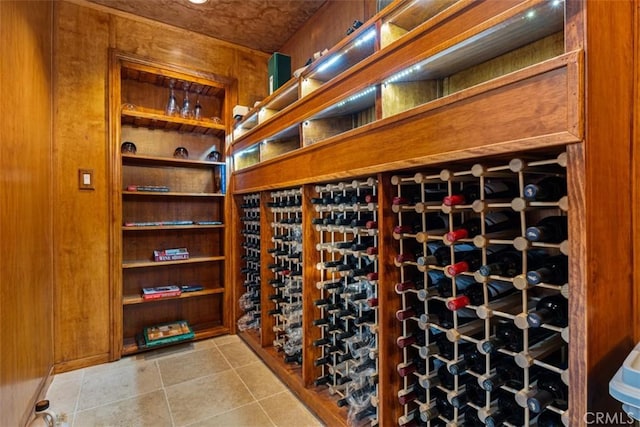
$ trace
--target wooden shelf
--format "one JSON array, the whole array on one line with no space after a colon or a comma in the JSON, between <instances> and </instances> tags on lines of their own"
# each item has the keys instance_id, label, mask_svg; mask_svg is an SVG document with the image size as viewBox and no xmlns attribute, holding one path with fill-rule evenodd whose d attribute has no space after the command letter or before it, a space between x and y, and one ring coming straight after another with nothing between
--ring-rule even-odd
<instances>
[{"instance_id":1,"label":"wooden shelf","mask_svg":"<svg viewBox=\"0 0 640 427\"><path fill-rule=\"evenodd\" d=\"M198 263L215 262L224 261L226 257L222 256L215 256L211 257L196 257L190 258L186 260L164 261L136 261L124 262L122 265L122 269L137 268L156 267L169 265L188 264Z\"/></svg>"},{"instance_id":2,"label":"wooden shelf","mask_svg":"<svg viewBox=\"0 0 640 427\"><path fill-rule=\"evenodd\" d=\"M136 127L140 127L170 131L174 131L186 133L195 133L207 135L223 136L226 129L225 125L216 123L209 119L205 119L199 120L184 118L177 116L168 116L161 112L147 109L143 109L140 107L134 107L137 109L133 110L123 108L121 112L123 125L131 125Z\"/></svg>"},{"instance_id":3,"label":"wooden shelf","mask_svg":"<svg viewBox=\"0 0 640 427\"><path fill-rule=\"evenodd\" d=\"M207 229L224 228L225 226L224 224L216 225L202 225L195 224L191 225L171 225L163 226L165 225L153 226L123 226L122 229L124 231L146 231L169 230L174 230L197 229Z\"/></svg>"},{"instance_id":4,"label":"wooden shelf","mask_svg":"<svg viewBox=\"0 0 640 427\"><path fill-rule=\"evenodd\" d=\"M174 299L181 299L197 297L204 296L204 295L221 294L225 292L225 288L216 288L214 289L206 289L201 291L191 292L185 292L178 296L170 297L166 297L154 299L145 299L138 295L125 295L123 298L123 305L144 304Z\"/></svg>"},{"instance_id":5,"label":"wooden shelf","mask_svg":"<svg viewBox=\"0 0 640 427\"><path fill-rule=\"evenodd\" d=\"M139 191L122 191L122 196L129 196L152 197L211 197L225 197L225 193L190 193L172 192Z\"/></svg>"},{"instance_id":6,"label":"wooden shelf","mask_svg":"<svg viewBox=\"0 0 640 427\"><path fill-rule=\"evenodd\" d=\"M156 165L165 166L184 167L205 168L209 168L219 166L225 166L225 162L214 162L203 160L196 160L180 159L154 156L132 155L122 154L122 163L125 165L149 165L153 166Z\"/></svg>"}]
</instances>

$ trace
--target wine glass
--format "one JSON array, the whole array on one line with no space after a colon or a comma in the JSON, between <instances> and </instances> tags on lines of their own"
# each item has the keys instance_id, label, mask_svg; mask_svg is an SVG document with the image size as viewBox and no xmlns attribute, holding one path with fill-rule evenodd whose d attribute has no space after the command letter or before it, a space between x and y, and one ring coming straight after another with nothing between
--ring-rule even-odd
<instances>
[{"instance_id":1,"label":"wine glass","mask_svg":"<svg viewBox=\"0 0 640 427\"><path fill-rule=\"evenodd\" d=\"M196 99L196 103L194 109L194 117L197 121L202 119L202 107L200 103L199 97L201 92L203 88L200 88L200 89L196 91L197 96Z\"/></svg>"},{"instance_id":2,"label":"wine glass","mask_svg":"<svg viewBox=\"0 0 640 427\"><path fill-rule=\"evenodd\" d=\"M184 98L182 108L180 112L182 118L190 118L193 116L193 112L191 110L191 104L188 95L188 88L189 86L187 82L184 82L183 86L184 90Z\"/></svg>"},{"instance_id":3,"label":"wine glass","mask_svg":"<svg viewBox=\"0 0 640 427\"><path fill-rule=\"evenodd\" d=\"M166 108L165 113L170 116L174 115L178 113L178 106L177 101L174 90L175 83L175 79L171 79L169 83L170 92Z\"/></svg>"}]
</instances>

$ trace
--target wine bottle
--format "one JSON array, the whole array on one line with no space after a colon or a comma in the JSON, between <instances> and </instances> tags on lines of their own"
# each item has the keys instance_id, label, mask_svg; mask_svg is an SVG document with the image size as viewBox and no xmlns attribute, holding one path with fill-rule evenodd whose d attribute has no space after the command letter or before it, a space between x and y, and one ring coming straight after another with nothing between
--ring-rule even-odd
<instances>
[{"instance_id":1,"label":"wine bottle","mask_svg":"<svg viewBox=\"0 0 640 427\"><path fill-rule=\"evenodd\" d=\"M500 211L498 212L491 212L484 215L484 219L485 233L492 233L509 229L518 226L519 220L512 212L504 211ZM479 216L466 221L457 229L447 233L444 237L444 242L450 244L461 239L472 238L478 235L482 232L482 220Z\"/></svg>"},{"instance_id":2,"label":"wine bottle","mask_svg":"<svg viewBox=\"0 0 640 427\"><path fill-rule=\"evenodd\" d=\"M492 180L486 179L482 188L478 183L469 183L464 185L464 187L460 193L447 196L443 198L443 204L446 206L450 206L466 204L471 204L473 201L481 199L481 190L484 190L484 199L489 199L510 198L518 196L518 190L516 184L510 181L498 180Z\"/></svg>"},{"instance_id":3,"label":"wine bottle","mask_svg":"<svg viewBox=\"0 0 640 427\"><path fill-rule=\"evenodd\" d=\"M485 423L480 420L478 414L478 412L474 410L467 410L464 415L464 426L467 427L485 427Z\"/></svg>"},{"instance_id":4,"label":"wine bottle","mask_svg":"<svg viewBox=\"0 0 640 427\"><path fill-rule=\"evenodd\" d=\"M536 201L556 201L567 194L567 183L565 177L553 175L549 175L542 178L533 183L526 184L523 191L525 200Z\"/></svg>"},{"instance_id":5,"label":"wine bottle","mask_svg":"<svg viewBox=\"0 0 640 427\"><path fill-rule=\"evenodd\" d=\"M467 352L461 354L462 358L455 362L451 362L447 365L450 373L454 375L459 375L470 370L471 370L479 374L484 374L486 367L486 356L482 354L474 348L470 348ZM491 367L493 367L503 359L503 355L497 355L490 358Z\"/></svg>"},{"instance_id":6,"label":"wine bottle","mask_svg":"<svg viewBox=\"0 0 640 427\"><path fill-rule=\"evenodd\" d=\"M562 285L568 282L568 257L565 255L557 255L555 256L546 257L539 268L533 270L529 270L526 275L527 281L530 285L535 285L542 283Z\"/></svg>"},{"instance_id":7,"label":"wine bottle","mask_svg":"<svg viewBox=\"0 0 640 427\"><path fill-rule=\"evenodd\" d=\"M560 409L566 409L568 397L568 389L567 385L563 383L558 374L549 371L539 374L536 386L534 390L527 400L527 405L530 410L535 413L539 413L548 406L552 404Z\"/></svg>"},{"instance_id":8,"label":"wine bottle","mask_svg":"<svg viewBox=\"0 0 640 427\"><path fill-rule=\"evenodd\" d=\"M531 328L535 328L539 327L543 324L548 324L560 327L566 327L568 323L568 302L566 298L560 294L552 295L540 299L536 305L536 309L528 313L527 318L527 322Z\"/></svg>"},{"instance_id":9,"label":"wine bottle","mask_svg":"<svg viewBox=\"0 0 640 427\"><path fill-rule=\"evenodd\" d=\"M505 349L514 352L519 352L523 350L524 346L524 342L523 331L519 328L510 320L502 320L497 323L495 331L495 335L487 340L479 342L479 346L482 352L489 354L493 354L500 349ZM529 329L528 334L528 345L532 345L545 339L553 334L553 332L545 329Z\"/></svg>"},{"instance_id":10,"label":"wine bottle","mask_svg":"<svg viewBox=\"0 0 640 427\"><path fill-rule=\"evenodd\" d=\"M420 374L425 374L427 365L424 360L418 358L406 363L401 363L397 365L397 371L400 376L404 378L413 373L416 372Z\"/></svg>"},{"instance_id":11,"label":"wine bottle","mask_svg":"<svg viewBox=\"0 0 640 427\"><path fill-rule=\"evenodd\" d=\"M398 337L396 341L397 346L401 349L408 347L415 344L415 345L422 346L425 344L425 334L421 331L415 332L411 334Z\"/></svg>"},{"instance_id":12,"label":"wine bottle","mask_svg":"<svg viewBox=\"0 0 640 427\"><path fill-rule=\"evenodd\" d=\"M462 387L458 384L458 390L448 396L449 400L453 407L459 409L465 407L469 402L480 406L485 404L486 392L478 385L476 381L470 381Z\"/></svg>"},{"instance_id":13,"label":"wine bottle","mask_svg":"<svg viewBox=\"0 0 640 427\"><path fill-rule=\"evenodd\" d=\"M426 397L426 390L425 390L417 384L414 384L408 388L400 390L398 393L398 399L399 403L403 406L415 401L424 401Z\"/></svg>"},{"instance_id":14,"label":"wine bottle","mask_svg":"<svg viewBox=\"0 0 640 427\"><path fill-rule=\"evenodd\" d=\"M447 301L447 308L453 311L458 310L469 305L479 306L480 305L485 304L484 285L476 282L470 285L465 289L461 291L459 295ZM515 291L512 283L504 281L494 281L486 283L488 300L487 303L504 297L509 295Z\"/></svg>"},{"instance_id":15,"label":"wine bottle","mask_svg":"<svg viewBox=\"0 0 640 427\"><path fill-rule=\"evenodd\" d=\"M556 412L548 409L543 409L540 413L536 420L538 427L564 427L564 423L562 421L562 416Z\"/></svg>"},{"instance_id":16,"label":"wine bottle","mask_svg":"<svg viewBox=\"0 0 640 427\"><path fill-rule=\"evenodd\" d=\"M528 227L526 230L525 237L530 241L535 242L542 241L540 242L555 243L562 242L568 238L568 224L566 216L548 216L539 221L535 226Z\"/></svg>"},{"instance_id":17,"label":"wine bottle","mask_svg":"<svg viewBox=\"0 0 640 427\"><path fill-rule=\"evenodd\" d=\"M497 275L512 278L522 273L522 263L524 253L519 251L507 249L494 254L490 263L483 265L478 269L478 273L482 276L487 277L491 275ZM527 268L532 270L541 265L546 255L545 250L529 250L526 252L527 260Z\"/></svg>"},{"instance_id":18,"label":"wine bottle","mask_svg":"<svg viewBox=\"0 0 640 427\"><path fill-rule=\"evenodd\" d=\"M505 357L495 367L495 371L491 370L489 374L481 376L478 380L478 382L484 390L491 392L498 390L501 386L506 385L511 388L521 390L524 386L524 370L511 358ZM537 377L541 370L538 366L529 367L529 383L533 382Z\"/></svg>"},{"instance_id":19,"label":"wine bottle","mask_svg":"<svg viewBox=\"0 0 640 427\"><path fill-rule=\"evenodd\" d=\"M456 262L447 266L445 269L446 274L452 277L464 272L470 271L474 271L482 265L482 249L476 249L474 250L468 251L461 253Z\"/></svg>"},{"instance_id":20,"label":"wine bottle","mask_svg":"<svg viewBox=\"0 0 640 427\"><path fill-rule=\"evenodd\" d=\"M403 309L396 311L396 318L400 321L404 321L410 318L414 317L418 317L424 313L424 304L420 304L416 303L416 304L407 307Z\"/></svg>"},{"instance_id":21,"label":"wine bottle","mask_svg":"<svg viewBox=\"0 0 640 427\"><path fill-rule=\"evenodd\" d=\"M497 410L491 412L484 420L485 425L491 427L496 427L504 425L507 422L513 425L524 425L525 418L524 409L517 404L512 394L507 392L502 391L497 398Z\"/></svg>"}]
</instances>

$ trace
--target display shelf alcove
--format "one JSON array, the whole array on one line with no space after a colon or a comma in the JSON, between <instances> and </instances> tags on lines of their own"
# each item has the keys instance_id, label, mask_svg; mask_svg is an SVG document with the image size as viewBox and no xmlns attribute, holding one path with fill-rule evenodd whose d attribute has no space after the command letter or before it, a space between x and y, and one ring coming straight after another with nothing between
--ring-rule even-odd
<instances>
[{"instance_id":1,"label":"display shelf alcove","mask_svg":"<svg viewBox=\"0 0 640 427\"><path fill-rule=\"evenodd\" d=\"M111 51L111 140L113 152L113 246L114 344L116 356L135 353L147 349L140 336L144 328L173 321L186 320L192 328L196 339L208 338L229 332L228 300L230 296L225 280L227 267L226 173L225 145L231 101L234 93L236 80ZM144 299L142 288L195 285L197 290L154 299ZM187 248L189 258L156 262L154 251ZM177 111L167 111L170 93L176 98ZM120 149L125 142L133 143L134 148ZM182 110L188 99L189 107Z\"/></svg>"}]
</instances>

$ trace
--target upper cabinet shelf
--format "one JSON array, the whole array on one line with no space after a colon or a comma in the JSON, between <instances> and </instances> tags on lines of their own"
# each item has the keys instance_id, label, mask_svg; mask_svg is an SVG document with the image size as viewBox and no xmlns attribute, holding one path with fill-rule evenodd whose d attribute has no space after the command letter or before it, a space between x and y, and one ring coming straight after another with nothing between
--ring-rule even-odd
<instances>
[{"instance_id":1,"label":"upper cabinet shelf","mask_svg":"<svg viewBox=\"0 0 640 427\"><path fill-rule=\"evenodd\" d=\"M297 127L300 137L298 146L288 141L288 149L297 149L340 136L348 137L351 131L390 117L399 117L433 104L450 103L484 91L488 94L511 79L510 74L565 55L565 6L563 0L544 0L485 2L462 0L413 0L393 3L303 71L298 83L300 97L265 121L253 121L249 131L235 134L232 150L235 160L246 152L269 151L263 146L282 141L278 136L283 130ZM236 161L236 170L272 158L252 155L252 162ZM522 78L531 78L525 72Z\"/></svg>"},{"instance_id":2,"label":"upper cabinet shelf","mask_svg":"<svg viewBox=\"0 0 640 427\"><path fill-rule=\"evenodd\" d=\"M141 63L123 63L121 70L121 110L122 124L154 130L158 129L185 133L209 135L224 139L226 129L224 109L225 105L225 91L223 82L218 86L203 77L189 75L188 79L180 72L167 72L163 75L158 74L156 70ZM169 95L173 95L177 109L172 114L168 114Z\"/></svg>"}]
</instances>

